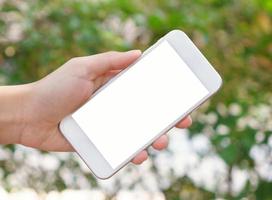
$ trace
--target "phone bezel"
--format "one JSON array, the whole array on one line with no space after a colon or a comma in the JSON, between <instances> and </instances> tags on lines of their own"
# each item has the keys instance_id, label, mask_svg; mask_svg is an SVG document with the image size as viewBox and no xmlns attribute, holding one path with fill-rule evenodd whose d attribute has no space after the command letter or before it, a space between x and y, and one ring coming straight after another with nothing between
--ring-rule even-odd
<instances>
[{"instance_id":1,"label":"phone bezel","mask_svg":"<svg viewBox=\"0 0 272 200\"><path fill-rule=\"evenodd\" d=\"M220 76L212 66L194 44L185 33L179 30L173 30L167 34L146 50L139 59L138 59L131 65L121 72L98 90L93 94L96 95L102 90L132 67L139 60L144 56L145 56L163 41L166 40L175 50L178 54L189 67L202 83L208 90L209 94L198 102L198 103L185 113L182 114L177 120L170 124L167 128L163 130L159 133L150 141L117 167L114 170L110 165L96 148L91 141L81 129L75 121L71 114L63 119L60 124L59 127L64 136L71 144L78 154L90 169L95 176L101 179L107 179L113 175L128 163L141 151L151 145L153 141L172 128L178 122L188 115L194 110L198 107L217 91L218 91L222 84L222 80Z\"/></svg>"}]
</instances>

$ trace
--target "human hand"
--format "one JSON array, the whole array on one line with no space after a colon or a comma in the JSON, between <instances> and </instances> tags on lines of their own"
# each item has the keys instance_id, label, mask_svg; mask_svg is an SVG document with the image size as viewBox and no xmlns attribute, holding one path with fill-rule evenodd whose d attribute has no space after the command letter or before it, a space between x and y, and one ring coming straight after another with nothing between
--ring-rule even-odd
<instances>
[{"instance_id":1,"label":"human hand","mask_svg":"<svg viewBox=\"0 0 272 200\"><path fill-rule=\"evenodd\" d=\"M21 100L21 104L22 110L16 119L20 121L20 133L15 142L28 146L47 151L73 151L72 147L63 136L60 132L58 126L61 120L66 116L73 112L87 101L96 90L111 78L138 58L142 53L137 50L125 52L109 52L90 56L74 58L67 62L55 71L44 78L36 82L20 86L26 94ZM153 148L160 150L166 148L168 141L167 135L163 135L152 144ZM148 156L147 151L144 150L131 161L136 164L142 163ZM176 125L180 128L187 128L192 122L189 116Z\"/></svg>"}]
</instances>

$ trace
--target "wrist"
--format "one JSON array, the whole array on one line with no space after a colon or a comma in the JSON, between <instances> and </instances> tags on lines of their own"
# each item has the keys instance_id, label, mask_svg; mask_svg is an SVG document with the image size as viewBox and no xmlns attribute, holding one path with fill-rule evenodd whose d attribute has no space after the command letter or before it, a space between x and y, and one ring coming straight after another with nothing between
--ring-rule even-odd
<instances>
[{"instance_id":1,"label":"wrist","mask_svg":"<svg viewBox=\"0 0 272 200\"><path fill-rule=\"evenodd\" d=\"M32 88L31 84L24 84L26 85L8 86L1 86L0 89L0 144L12 144L19 143L21 134L24 128L28 122L30 118L27 114L28 105L31 95Z\"/></svg>"}]
</instances>

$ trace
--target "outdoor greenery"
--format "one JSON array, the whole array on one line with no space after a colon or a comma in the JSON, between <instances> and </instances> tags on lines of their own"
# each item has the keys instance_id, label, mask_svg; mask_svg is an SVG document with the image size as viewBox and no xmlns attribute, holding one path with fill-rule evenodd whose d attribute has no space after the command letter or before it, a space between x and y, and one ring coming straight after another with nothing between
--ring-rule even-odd
<instances>
[{"instance_id":1,"label":"outdoor greenery","mask_svg":"<svg viewBox=\"0 0 272 200\"><path fill-rule=\"evenodd\" d=\"M220 92L193 114L194 124L189 130L190 134L189 140L204 135L209 141L211 145L208 151L199 152L199 157L203 159L216 154L226 166L226 173L222 180L212 188L206 187L205 184L197 183L187 173L177 178L171 174L163 178L158 171L159 165L154 164L158 153L152 154L151 168L158 180L171 179L170 183L166 186L158 186L167 199L173 200L182 199L214 199L218 198L233 199L260 199L265 200L272 199L272 46L272 0L193 0L91 0L87 1L79 0L58 0L54 1L34 0L27 1L11 0L1 0L0 5L0 84L22 84L40 79L60 66L69 59L76 56L88 55L111 50L145 49L170 30L175 29L180 29L186 32L223 77L224 83ZM30 159L33 163L52 159L48 153L26 150L19 146L2 146L0 153L0 181L2 186L8 190L17 187L31 187L38 191L62 190L67 188L102 187L100 183L92 177L88 170L84 171L76 156L69 154L53 154L58 160L57 167L53 171L50 167L44 167L37 164L28 165ZM233 189L236 169L245 173L246 180L242 188L238 192ZM116 180L114 188L104 190L110 200L124 185ZM84 177L86 181L82 184L77 183L78 177ZM132 173L134 167L130 167L125 173ZM11 180L15 173L18 184ZM145 178L146 173L142 173L138 181ZM35 155L40 158L29 158L29 154ZM135 184L130 184L127 189L133 189ZM222 175L218 174L215 178Z\"/></svg>"}]
</instances>

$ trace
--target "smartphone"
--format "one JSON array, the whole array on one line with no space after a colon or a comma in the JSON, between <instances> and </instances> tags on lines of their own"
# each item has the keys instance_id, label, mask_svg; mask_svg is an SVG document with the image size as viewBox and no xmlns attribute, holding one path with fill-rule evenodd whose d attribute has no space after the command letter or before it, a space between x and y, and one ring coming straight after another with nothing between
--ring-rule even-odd
<instances>
[{"instance_id":1,"label":"smartphone","mask_svg":"<svg viewBox=\"0 0 272 200\"><path fill-rule=\"evenodd\" d=\"M62 120L59 127L64 136L68 140L96 177L103 179L109 178L128 163L141 151L145 149L150 145L159 137L170 129L177 123L197 108L217 91L218 91L222 83L221 77L184 32L177 30L173 30L159 40L142 54L140 58L96 91L94 95L81 107L73 113Z\"/></svg>"}]
</instances>

